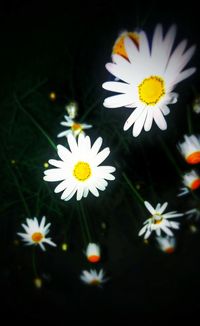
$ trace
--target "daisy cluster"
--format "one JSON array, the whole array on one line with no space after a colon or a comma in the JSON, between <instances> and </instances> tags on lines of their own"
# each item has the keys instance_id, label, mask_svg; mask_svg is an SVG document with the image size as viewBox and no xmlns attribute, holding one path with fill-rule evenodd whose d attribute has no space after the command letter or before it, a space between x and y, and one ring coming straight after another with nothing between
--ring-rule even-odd
<instances>
[{"instance_id":1,"label":"daisy cluster","mask_svg":"<svg viewBox=\"0 0 200 326\"><path fill-rule=\"evenodd\" d=\"M123 107L132 112L122 127L126 131L132 127L132 135L135 137L139 136L143 129L147 132L151 130L154 122L160 130L167 130L167 121L166 117L170 112L170 106L178 101L178 94L175 90L176 85L190 76L195 72L196 68L192 67L185 69L195 51L195 45L187 47L187 40L183 40L175 46L176 26L172 25L164 35L162 25L158 24L155 28L151 42L149 42L147 34L144 30L136 30L132 32L124 31L117 39L112 48L111 62L106 64L106 69L114 77L112 81L103 82L103 89L119 94L106 97L103 103L104 107L113 109ZM81 122L77 118L78 107L76 102L70 102L66 108L67 114L63 115L65 120L60 123L64 129L58 133L57 138L63 138L64 143L56 146L56 158L49 159L45 166L43 180L46 182L55 183L54 192L59 195L62 201L67 202L74 200L77 205L91 195L97 198L110 186L111 181L114 181L116 168L112 165L105 163L108 158L112 160L111 149L103 144L108 143L100 136L95 139L87 134L94 126L90 124ZM154 236L158 248L166 253L174 252L176 245L175 233L180 227L181 218L184 214L173 210L165 213L169 202L158 203L154 207L147 200L142 200L142 205L150 214L137 234L146 240ZM37 217L29 218L21 225L26 233L17 233L27 245L39 246L45 252L45 244L55 247L56 245L47 235L50 229L50 223L46 224L46 217L42 217L40 224ZM184 141L177 146L188 165L194 165L200 163L200 136L192 135L184 135ZM183 187L178 195L179 197L200 188L200 176L197 170L193 169L184 173L182 177ZM86 284L100 286L108 280L103 268L96 270L92 266L89 270L83 270L79 277ZM90 264L99 264L101 260L101 246L93 241L88 240L85 252L85 256ZM63 243L62 250L67 251L67 245ZM191 210L185 213L189 215L195 212ZM86 226L88 221L84 220ZM176 218L180 218L177 223Z\"/></svg>"}]
</instances>

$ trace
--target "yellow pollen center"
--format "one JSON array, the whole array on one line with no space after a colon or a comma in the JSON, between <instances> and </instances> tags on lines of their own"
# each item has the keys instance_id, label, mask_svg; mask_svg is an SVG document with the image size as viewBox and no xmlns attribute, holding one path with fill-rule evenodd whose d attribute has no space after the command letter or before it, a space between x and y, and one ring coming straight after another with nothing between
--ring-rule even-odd
<instances>
[{"instance_id":1,"label":"yellow pollen center","mask_svg":"<svg viewBox=\"0 0 200 326\"><path fill-rule=\"evenodd\" d=\"M80 129L81 131L82 127L81 129L81 124L77 123L73 123L73 125L71 127L72 130L75 131L79 130Z\"/></svg>"},{"instance_id":2,"label":"yellow pollen center","mask_svg":"<svg viewBox=\"0 0 200 326\"><path fill-rule=\"evenodd\" d=\"M32 234L32 240L37 243L39 243L43 238L43 237L42 233L38 232L36 232Z\"/></svg>"},{"instance_id":3,"label":"yellow pollen center","mask_svg":"<svg viewBox=\"0 0 200 326\"><path fill-rule=\"evenodd\" d=\"M100 283L100 280L96 279L94 279L90 282L90 286L91 285L97 286L100 285L101 281Z\"/></svg>"},{"instance_id":4,"label":"yellow pollen center","mask_svg":"<svg viewBox=\"0 0 200 326\"><path fill-rule=\"evenodd\" d=\"M88 179L91 175L91 169L89 164L85 162L81 162L81 161L77 163L74 168L73 173L74 177L80 181L84 181Z\"/></svg>"},{"instance_id":5,"label":"yellow pollen center","mask_svg":"<svg viewBox=\"0 0 200 326\"><path fill-rule=\"evenodd\" d=\"M139 97L141 101L148 105L155 105L165 93L164 82L164 80L157 76L151 76L148 78L144 79L138 87L139 91Z\"/></svg>"},{"instance_id":6,"label":"yellow pollen center","mask_svg":"<svg viewBox=\"0 0 200 326\"><path fill-rule=\"evenodd\" d=\"M160 214L159 215L158 213L154 215L153 218L153 222L154 224L158 224L162 222L163 218Z\"/></svg>"}]
</instances>

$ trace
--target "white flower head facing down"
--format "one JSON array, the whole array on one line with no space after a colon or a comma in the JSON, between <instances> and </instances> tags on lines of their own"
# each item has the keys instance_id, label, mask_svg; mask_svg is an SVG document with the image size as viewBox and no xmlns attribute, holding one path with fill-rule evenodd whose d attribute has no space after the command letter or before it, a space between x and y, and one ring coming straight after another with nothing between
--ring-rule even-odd
<instances>
[{"instance_id":1,"label":"white flower head facing down","mask_svg":"<svg viewBox=\"0 0 200 326\"><path fill-rule=\"evenodd\" d=\"M86 249L86 256L89 262L94 263L96 263L100 261L101 257L100 246L95 243L89 243Z\"/></svg>"},{"instance_id":2,"label":"white flower head facing down","mask_svg":"<svg viewBox=\"0 0 200 326\"><path fill-rule=\"evenodd\" d=\"M22 224L22 226L26 232L27 233L16 233L23 238L21 239L26 242L27 245L39 245L44 252L45 250L44 243L46 243L50 245L55 247L56 245L55 243L51 241L51 238L46 238L46 236L49 232L49 228L51 224L52 223L48 223L45 227L45 224L46 220L45 215L42 219L40 224L39 225L38 220L35 216L34 219L27 218L26 221L27 224Z\"/></svg>"},{"instance_id":3,"label":"white flower head facing down","mask_svg":"<svg viewBox=\"0 0 200 326\"><path fill-rule=\"evenodd\" d=\"M191 135L191 136L184 135L184 140L182 143L180 142L177 147L184 158L188 164L196 164L200 163L200 136Z\"/></svg>"},{"instance_id":4,"label":"white flower head facing down","mask_svg":"<svg viewBox=\"0 0 200 326\"><path fill-rule=\"evenodd\" d=\"M126 131L133 125L132 136L137 137L140 133L143 127L145 131L150 131L154 119L154 121L161 130L167 130L167 124L164 116L169 113L168 105L177 102L178 94L173 92L173 90L177 84L191 75L195 72L196 68L191 68L183 70L193 55L195 50L195 45L186 50L187 41L185 40L178 44L176 48L172 51L176 34L176 28L173 24L163 38L163 32L162 25L158 24L155 29L151 46L149 44L146 33L140 30L139 37L139 41L138 46L127 36L124 41L126 52L128 56L128 60L119 55L113 55L113 63L107 63L106 68L110 73L121 80L122 82L115 81L111 82L107 82L102 85L104 89L121 94L109 97L105 99L103 105L108 108L129 107L135 109L124 124L124 130Z\"/></svg>"},{"instance_id":5,"label":"white flower head facing down","mask_svg":"<svg viewBox=\"0 0 200 326\"><path fill-rule=\"evenodd\" d=\"M107 180L113 180L116 178L111 174L115 171L115 167L111 166L99 166L108 156L111 150L107 147L100 151L99 151L103 141L101 137L97 138L93 145L91 145L90 137L80 134L76 140L73 135L68 135L67 139L70 150L61 145L57 145L57 153L61 160L56 160L52 159L48 162L57 168L44 170L44 180L52 182L59 181L63 181L54 189L55 193L63 192L60 199L67 201L71 199L77 191L76 199L80 201L82 197L88 197L89 190L94 196L99 197L99 190L104 191L108 184Z\"/></svg>"},{"instance_id":6,"label":"white flower head facing down","mask_svg":"<svg viewBox=\"0 0 200 326\"><path fill-rule=\"evenodd\" d=\"M168 237L158 237L156 238L159 249L168 254L172 254L175 250L176 244L176 238L174 237L170 237L166 236Z\"/></svg>"},{"instance_id":7,"label":"white flower head facing down","mask_svg":"<svg viewBox=\"0 0 200 326\"><path fill-rule=\"evenodd\" d=\"M86 284L96 286L100 286L108 280L105 278L105 274L102 268L98 273L96 270L92 270L92 269L89 271L83 270L81 276L80 274L80 279Z\"/></svg>"},{"instance_id":8,"label":"white flower head facing down","mask_svg":"<svg viewBox=\"0 0 200 326\"><path fill-rule=\"evenodd\" d=\"M180 189L181 191L178 195L178 197L180 197L184 195L189 193L190 190L193 191L199 188L200 186L200 177L198 173L194 170L191 170L191 171L184 174L183 177L183 183L185 186Z\"/></svg>"},{"instance_id":9,"label":"white flower head facing down","mask_svg":"<svg viewBox=\"0 0 200 326\"><path fill-rule=\"evenodd\" d=\"M144 239L150 238L149 237L154 230L156 234L159 238L161 235L161 231L163 231L166 235L171 236L173 236L173 232L169 229L179 229L179 223L177 222L167 220L169 219L179 217L184 215L181 213L177 213L176 211L172 211L168 213L163 214L168 204L166 201L162 206L159 202L154 210L152 206L149 202L145 201L144 203L146 207L151 214L150 218L149 218L143 223L144 225L140 231L139 232L138 236L144 235Z\"/></svg>"},{"instance_id":10,"label":"white flower head facing down","mask_svg":"<svg viewBox=\"0 0 200 326\"><path fill-rule=\"evenodd\" d=\"M80 123L75 121L70 117L66 115L64 115L64 117L66 121L62 121L60 124L63 126L70 128L62 132L57 135L58 138L62 137L67 136L70 134L71 134L76 137L81 133L85 134L84 129L88 129L92 127L93 126L88 124L82 123Z\"/></svg>"}]
</instances>

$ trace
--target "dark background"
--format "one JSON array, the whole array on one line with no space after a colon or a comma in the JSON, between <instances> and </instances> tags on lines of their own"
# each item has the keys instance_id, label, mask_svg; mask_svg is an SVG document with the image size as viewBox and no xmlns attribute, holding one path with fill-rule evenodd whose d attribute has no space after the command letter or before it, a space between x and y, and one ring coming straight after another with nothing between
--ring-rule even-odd
<instances>
[{"instance_id":1,"label":"dark background","mask_svg":"<svg viewBox=\"0 0 200 326\"><path fill-rule=\"evenodd\" d=\"M183 218L181 230L177 232L177 251L172 255L167 255L157 249L153 240L146 244L137 235L142 223L148 216L148 212L140 206L122 177L123 171L127 174L142 196L154 206L159 202L170 201L169 210L185 211L200 204L189 196L185 199L175 197L182 181L167 156L162 143L167 145L172 156L182 172L188 169L176 148L177 142L183 139L183 133L188 133L188 111L190 116L194 133L198 133L200 117L192 111L192 102L199 89L199 13L193 1L186 5L175 3L153 1L147 3L130 2L117 3L113 1L74 2L63 5L59 1L46 3L19 1L6 1L0 8L0 33L1 39L0 62L0 79L1 163L1 220L0 224L1 254L0 284L3 302L1 306L8 319L13 315L16 320L51 321L74 323L90 322L95 323L109 321L122 323L146 315L150 324L159 314L168 317L188 315L194 317L200 307L200 277L199 251L200 245L199 231L191 234L190 227L195 222L198 230L199 223ZM168 129L162 133L154 124L151 132L143 133L136 139L132 137L131 131L123 132L123 125L132 110L124 109L109 110L102 107L102 102L108 93L101 88L102 83L112 78L105 69L105 63L109 61L113 43L121 31L143 27L150 38L157 22L163 23L165 32L173 22L178 26L177 42L187 37L189 45L197 43L197 50L189 65L198 67L197 73L175 88L180 95L178 103L171 106L171 112L167 117ZM52 185L43 182L43 163L57 155L50 144L15 101L16 96L20 101L23 109L29 112L56 144L64 142L64 138L58 141L56 136L60 129L59 124L63 117L65 105L72 99L79 103L79 118L96 127L87 132L93 140L100 135L104 138L104 146L111 146L111 155L107 162L117 167L116 179L98 199L89 196L84 202L94 241L102 245L102 259L97 268L104 268L110 279L103 288L88 287L79 281L80 270L92 268L87 262L83 253L84 246L75 199L64 205L58 196L54 194ZM27 216L22 199L26 201L32 216L46 216L51 222L51 237L59 245L56 249L48 247L46 253L36 249L36 261L38 272L43 280L43 287L37 290L33 284L32 248L23 246L16 234ZM51 90L57 93L57 100L52 102L49 97ZM67 252L61 251L61 244L66 241L69 247ZM102 222L106 223L106 229L102 229Z\"/></svg>"}]
</instances>

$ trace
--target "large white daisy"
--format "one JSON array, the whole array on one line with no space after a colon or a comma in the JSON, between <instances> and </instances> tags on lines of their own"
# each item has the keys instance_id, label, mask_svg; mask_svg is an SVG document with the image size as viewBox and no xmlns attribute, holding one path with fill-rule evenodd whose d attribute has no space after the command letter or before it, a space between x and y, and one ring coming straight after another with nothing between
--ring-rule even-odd
<instances>
[{"instance_id":1,"label":"large white daisy","mask_svg":"<svg viewBox=\"0 0 200 326\"><path fill-rule=\"evenodd\" d=\"M81 123L77 122L69 116L65 115L64 116L64 117L66 121L62 121L60 124L63 126L68 128L67 130L63 131L57 135L58 138L66 136L70 134L71 134L76 137L81 133L85 134L84 129L88 129L92 127L93 126L85 123Z\"/></svg>"},{"instance_id":2,"label":"large white daisy","mask_svg":"<svg viewBox=\"0 0 200 326\"><path fill-rule=\"evenodd\" d=\"M168 204L166 201L162 206L159 202L154 210L152 206L149 202L145 201L144 203L146 207L151 214L150 218L149 218L143 223L144 225L141 230L140 230L138 235L140 236L144 234L144 239L150 238L149 237L154 230L156 234L159 238L161 235L161 229L166 235L171 236L173 236L173 232L169 229L172 229L170 228L179 229L179 223L177 222L172 221L168 221L168 219L179 217L184 215L181 213L177 213L176 211L172 211L168 213L163 214Z\"/></svg>"},{"instance_id":3,"label":"large white daisy","mask_svg":"<svg viewBox=\"0 0 200 326\"><path fill-rule=\"evenodd\" d=\"M22 224L22 226L26 232L27 233L16 233L23 238L21 239L26 242L27 245L39 245L44 252L45 250L44 243L46 243L52 246L56 246L56 244L50 240L52 239L50 238L46 238L46 236L49 232L49 228L51 224L52 223L48 223L45 227L45 224L46 220L45 215L42 219L40 224L39 225L38 220L35 216L34 219L27 218L26 220L27 226L26 224Z\"/></svg>"},{"instance_id":4,"label":"large white daisy","mask_svg":"<svg viewBox=\"0 0 200 326\"><path fill-rule=\"evenodd\" d=\"M89 190L94 196L99 197L99 190L104 191L109 183L105 180L114 180L115 178L112 174L116 169L112 166L99 166L108 156L111 150L107 147L99 152L103 139L99 136L92 146L90 137L79 134L77 141L74 136L70 135L67 136L68 143L70 150L61 145L57 145L57 152L61 160L56 160L52 159L48 162L57 168L44 170L44 180L52 182L58 181L62 181L55 189L55 193L63 192L60 199L67 201L73 197L77 191L76 198L78 201L83 197L88 197Z\"/></svg>"},{"instance_id":5,"label":"large white daisy","mask_svg":"<svg viewBox=\"0 0 200 326\"><path fill-rule=\"evenodd\" d=\"M162 131L168 127L164 116L169 113L168 105L177 102L178 94L173 92L176 84L185 79L194 73L196 69L194 68L183 70L191 58L195 50L195 46L191 46L187 51L186 49L187 41L185 40L179 43L172 52L176 33L176 28L173 24L164 37L162 26L160 24L156 26L153 37L151 47L150 46L145 32L140 30L139 37L139 46L136 46L130 38L126 37L124 41L126 52L128 56L128 60L119 55L113 55L113 63L106 63L107 70L116 77L124 82L113 81L104 83L102 87L107 90L119 93L120 94L106 98L103 105L108 108L129 107L136 108L128 118L124 126L124 130L128 130L133 124L133 136L137 137L140 133L143 127L145 131L150 131L153 120Z\"/></svg>"}]
</instances>

